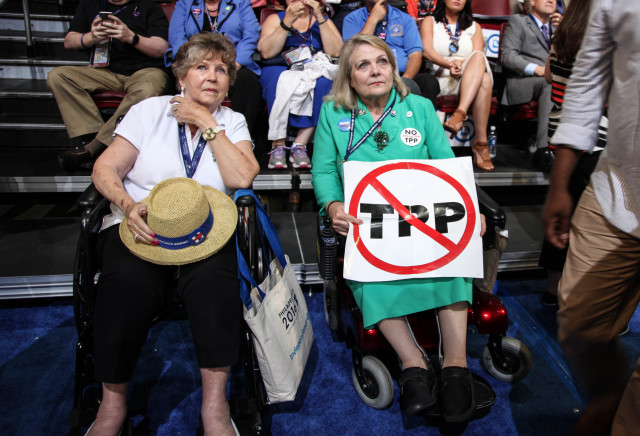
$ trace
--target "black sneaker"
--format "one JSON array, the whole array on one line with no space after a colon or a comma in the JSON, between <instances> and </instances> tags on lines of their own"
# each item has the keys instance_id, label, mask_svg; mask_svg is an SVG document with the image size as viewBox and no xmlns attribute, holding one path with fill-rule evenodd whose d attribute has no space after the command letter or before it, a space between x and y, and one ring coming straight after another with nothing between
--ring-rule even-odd
<instances>
[{"instance_id":1,"label":"black sneaker","mask_svg":"<svg viewBox=\"0 0 640 436\"><path fill-rule=\"evenodd\" d=\"M443 417L446 422L464 422L470 419L474 411L476 406L473 388L473 380L470 372L468 368L458 367L447 367L442 369L439 392L440 396L440 409Z\"/></svg>"},{"instance_id":2,"label":"black sneaker","mask_svg":"<svg viewBox=\"0 0 640 436\"><path fill-rule=\"evenodd\" d=\"M558 306L557 295L555 295L546 291L542 294L541 301L541 303L546 306Z\"/></svg>"},{"instance_id":3,"label":"black sneaker","mask_svg":"<svg viewBox=\"0 0 640 436\"><path fill-rule=\"evenodd\" d=\"M436 394L437 385L435 375L433 371L417 367L411 367L401 371L399 382L401 388L400 405L401 409L408 415L413 415L421 413L425 411L437 402L437 392Z\"/></svg>"}]
</instances>

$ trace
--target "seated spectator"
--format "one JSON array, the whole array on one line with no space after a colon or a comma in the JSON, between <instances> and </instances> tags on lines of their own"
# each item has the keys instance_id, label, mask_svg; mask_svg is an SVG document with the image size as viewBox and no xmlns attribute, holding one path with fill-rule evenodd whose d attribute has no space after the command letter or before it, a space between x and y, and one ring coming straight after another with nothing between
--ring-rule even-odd
<instances>
[{"instance_id":1,"label":"seated spectator","mask_svg":"<svg viewBox=\"0 0 640 436\"><path fill-rule=\"evenodd\" d=\"M571 74L577 53L581 45L588 22L589 14L591 7L591 0L573 0L566 8L564 17L553 36L553 40L551 50L545 71L545 79L552 84L552 107L549 117L548 137L550 142L560 121L565 90ZM598 145L594 147L592 154L583 152L569 181L569 192L574 205L576 205L587 186L603 149L606 145L606 137L608 121L603 114L598 132ZM558 286L567 255L568 248L557 248L546 239L544 239L540 255L539 264L547 270L548 283L547 288L542 297L542 303L551 306L557 306L557 298Z\"/></svg>"},{"instance_id":2,"label":"seated spectator","mask_svg":"<svg viewBox=\"0 0 640 436\"><path fill-rule=\"evenodd\" d=\"M340 34L342 35L343 19L349 14L355 10L361 8L365 2L362 0L337 0L341 3L332 3L332 6L335 12L331 18Z\"/></svg>"},{"instance_id":3,"label":"seated spectator","mask_svg":"<svg viewBox=\"0 0 640 436\"><path fill-rule=\"evenodd\" d=\"M111 214L104 218L98 241L98 249L101 254L101 273L97 286L94 329L95 378L102 383L103 393L96 419L87 435L116 435L121 430L127 411L127 388L154 317L165 302L180 298L189 319L202 381L202 401L201 414L205 435L235 435L225 394L230 366L238 359L241 342L242 305L240 300L234 234L237 223L236 209L229 196L234 189L250 187L260 169L252 151L251 138L242 115L220 105L235 75L235 52L232 42L216 33L203 33L195 35L177 51L172 68L184 96L165 96L150 98L132 107L117 129L113 143L96 161L92 177L96 187L111 203ZM192 242L196 229L203 238Z\"/></svg>"},{"instance_id":4,"label":"seated spectator","mask_svg":"<svg viewBox=\"0 0 640 436\"><path fill-rule=\"evenodd\" d=\"M61 168L70 172L77 170L82 163L96 158L113 140L113 132L117 122L135 104L149 97L164 94L171 83L169 77L163 68L162 57L167 48L167 19L160 6L149 0L88 0L80 2L64 41L65 48L75 50L90 49L106 55L106 65L101 67L79 66L64 66L54 68L47 77L47 83L56 100L70 138L84 137L91 140L83 146L61 153L58 157ZM127 92L125 97L111 118L106 123L90 94L101 91L114 91ZM107 18L101 18L98 12L111 12ZM94 61L101 56L91 56Z\"/></svg>"},{"instance_id":5,"label":"seated spectator","mask_svg":"<svg viewBox=\"0 0 640 436\"><path fill-rule=\"evenodd\" d=\"M398 9L388 5L388 0L366 0L365 6L349 14L344 20L342 36L345 41L357 34L365 34L377 36L388 44L397 61L398 69L405 84L413 94L421 95L430 100L435 108L437 107L437 96L439 92L438 83L432 75L424 73L418 74L422 66L422 41L414 18Z\"/></svg>"},{"instance_id":6,"label":"seated spectator","mask_svg":"<svg viewBox=\"0 0 640 436\"><path fill-rule=\"evenodd\" d=\"M556 0L531 0L531 15L511 15L502 37L501 46L501 63L507 70L508 75L501 103L508 105L519 105L536 99L538 103L538 124L536 136L536 146L534 162L541 162L539 157L549 153L547 138L548 117L551 107L551 85L545 81L544 76L545 65L549 52L554 27L559 23L561 17L556 11ZM551 168L545 167L538 168L548 172Z\"/></svg>"},{"instance_id":7,"label":"seated spectator","mask_svg":"<svg viewBox=\"0 0 640 436\"><path fill-rule=\"evenodd\" d=\"M342 46L342 39L334 24L322 11L322 6L317 0L287 0L287 10L271 15L264 21L258 45L258 49L263 59L261 76L262 94L267 103L270 119L269 139L272 143L268 168L273 169L287 169L286 156L286 121L282 116L288 119L288 124L298 130L291 148L290 162L294 168L310 168L311 164L307 151L307 146L314 133L323 97L330 91L332 82L326 75L322 75L315 71L311 73L297 75L299 79L303 79L306 97L312 93L312 107L304 106L306 114L288 114L286 110L288 101L280 90L294 91L291 83L283 83L282 88L278 86L280 77L294 62L296 71L303 67L305 73L309 71L305 63L315 53L322 52L328 56L337 57ZM299 101L308 101L304 94L295 93L295 98ZM276 128L271 124L274 119L278 120L280 127ZM278 103L276 113L272 114L276 102ZM285 125L285 135L281 126Z\"/></svg>"},{"instance_id":8,"label":"seated spectator","mask_svg":"<svg viewBox=\"0 0 640 436\"><path fill-rule=\"evenodd\" d=\"M441 95L460 95L459 106L452 115L444 124L444 128L451 133L452 138L463 127L469 108L472 108L476 130L476 139L472 148L476 166L482 170L493 171L494 167L490 159L487 137L487 126L490 113L493 84L493 79L489 64L484 54L484 41L480 25L474 21L471 9L471 0L442 0L437 4L434 16L425 18L422 22L420 31L422 36L424 57L434 63L435 74L439 82Z\"/></svg>"},{"instance_id":9,"label":"seated spectator","mask_svg":"<svg viewBox=\"0 0 640 436\"><path fill-rule=\"evenodd\" d=\"M229 88L230 105L231 109L244 115L250 132L255 138L255 127L261 102L261 93L258 78L260 74L260 68L252 58L255 53L260 32L260 26L253 11L250 0L177 0L169 27L169 47L165 57L166 66L170 66L174 54L192 35L202 32L216 32L225 35L234 43L237 54L236 64L237 70L235 83Z\"/></svg>"},{"instance_id":10,"label":"seated spectator","mask_svg":"<svg viewBox=\"0 0 640 436\"><path fill-rule=\"evenodd\" d=\"M389 46L380 38L371 35L359 34L345 42L340 58L339 71L331 92L322 107L316 133L312 184L319 206L332 220L335 231L345 237L350 227L363 222L345 211L341 164L345 160L374 162L392 159L442 159L455 157L434 108L423 98L410 94L397 72L395 56ZM472 279L459 277L372 282L346 281L363 315L364 326L368 328L376 326L397 353L401 366L399 383L401 387L400 407L408 415L423 413L439 400L440 411L447 422L468 421L475 408L472 376L467 366L466 349L467 313L472 295ZM439 387L437 389L435 371L422 351L415 343L403 316L434 308L438 310L444 353ZM400 139L400 135L391 136L384 132L394 132L408 124L420 132L421 143L409 147ZM354 120L350 132L357 132L353 144L349 139L350 133L344 131L341 120ZM482 234L485 230L484 220L481 215ZM379 130L372 132L376 124Z\"/></svg>"}]
</instances>

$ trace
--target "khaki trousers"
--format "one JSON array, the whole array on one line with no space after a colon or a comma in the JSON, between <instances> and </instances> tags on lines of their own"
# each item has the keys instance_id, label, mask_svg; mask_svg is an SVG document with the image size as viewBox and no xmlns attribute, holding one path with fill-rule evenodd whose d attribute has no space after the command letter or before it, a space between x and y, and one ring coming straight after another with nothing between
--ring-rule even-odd
<instances>
[{"instance_id":1,"label":"khaki trousers","mask_svg":"<svg viewBox=\"0 0 640 436\"><path fill-rule=\"evenodd\" d=\"M96 138L105 145L111 145L116 122L121 115L125 115L131 106L149 97L161 95L169 88L169 77L163 70L156 68L147 68L140 70L129 76L114 73L104 68L94 68L86 66L63 66L54 68L47 76L47 85L54 95L70 138L97 132ZM105 123L99 110L92 99L90 94L102 91L117 91L126 93L125 97L112 117Z\"/></svg>"},{"instance_id":2,"label":"khaki trousers","mask_svg":"<svg viewBox=\"0 0 640 436\"><path fill-rule=\"evenodd\" d=\"M583 194L572 219L570 234L570 245L559 289L558 333L559 341L580 381L584 384L593 410L597 409L597 404L613 404L621 398L613 420L612 435L637 435L640 428L640 359L630 379L628 358L617 337L629 322L638 304L640 297L640 240L622 232L610 224L604 216L594 194L593 188L590 184Z\"/></svg>"}]
</instances>

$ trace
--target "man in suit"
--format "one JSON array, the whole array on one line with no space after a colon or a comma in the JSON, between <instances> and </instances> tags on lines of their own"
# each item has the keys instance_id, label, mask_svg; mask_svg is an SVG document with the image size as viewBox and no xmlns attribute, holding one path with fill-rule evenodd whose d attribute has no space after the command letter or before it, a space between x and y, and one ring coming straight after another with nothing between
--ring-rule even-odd
<instances>
[{"instance_id":1,"label":"man in suit","mask_svg":"<svg viewBox=\"0 0 640 436\"><path fill-rule=\"evenodd\" d=\"M532 100L538 100L538 124L536 136L536 149L533 162L541 162L544 155L552 156L548 148L547 139L548 116L552 106L550 98L551 92L551 85L545 81L544 74L545 67L551 44L552 26L559 22L559 16L556 12L557 5L556 0L531 0L531 13L527 15L511 15L502 37L501 46L502 53L501 58L502 65L507 69L508 75L501 103L508 105L516 105L525 103ZM547 165L539 169L547 171L551 168Z\"/></svg>"},{"instance_id":2,"label":"man in suit","mask_svg":"<svg viewBox=\"0 0 640 436\"><path fill-rule=\"evenodd\" d=\"M571 435L637 435L640 427L640 359L631 374L630 361L617 335L629 322L640 301L640 181L640 138L636 133L639 127L640 87L640 3L626 0L598 0L593 2L589 22L565 94L561 121L552 139L557 148L543 218L547 239L561 249L570 241L567 258L559 288L558 339L587 395L589 403ZM609 122L607 148L602 151L589 185L582 195L572 216L572 201L568 189L569 180L583 152L591 153L597 143L599 121L607 101Z\"/></svg>"}]
</instances>

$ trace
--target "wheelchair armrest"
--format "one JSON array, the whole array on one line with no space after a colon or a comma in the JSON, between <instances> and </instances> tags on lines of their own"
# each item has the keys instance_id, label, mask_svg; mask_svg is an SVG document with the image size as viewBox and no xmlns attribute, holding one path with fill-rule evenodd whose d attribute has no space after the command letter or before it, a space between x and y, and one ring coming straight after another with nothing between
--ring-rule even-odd
<instances>
[{"instance_id":1,"label":"wheelchair armrest","mask_svg":"<svg viewBox=\"0 0 640 436\"><path fill-rule=\"evenodd\" d=\"M500 228L504 229L506 225L506 214L499 204L480 187L476 186L479 207L480 211L485 217L487 221L487 228L491 224Z\"/></svg>"},{"instance_id":2,"label":"wheelchair armrest","mask_svg":"<svg viewBox=\"0 0 640 436\"><path fill-rule=\"evenodd\" d=\"M100 201L103 198L101 193L100 193L92 182L82 193L78 199L77 203L79 207L83 210L89 209L93 209Z\"/></svg>"}]
</instances>

